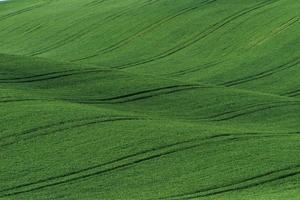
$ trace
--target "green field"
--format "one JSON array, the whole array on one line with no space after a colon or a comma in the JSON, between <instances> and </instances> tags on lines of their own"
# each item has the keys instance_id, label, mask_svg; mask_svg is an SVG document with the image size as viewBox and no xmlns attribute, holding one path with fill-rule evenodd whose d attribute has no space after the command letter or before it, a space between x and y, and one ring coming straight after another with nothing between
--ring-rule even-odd
<instances>
[{"instance_id":1,"label":"green field","mask_svg":"<svg viewBox=\"0 0 300 200\"><path fill-rule=\"evenodd\" d=\"M0 200L108 200L112 199L145 200L178 200L183 199L218 200L300 200L300 1L296 0L9 0L0 2Z\"/></svg>"}]
</instances>

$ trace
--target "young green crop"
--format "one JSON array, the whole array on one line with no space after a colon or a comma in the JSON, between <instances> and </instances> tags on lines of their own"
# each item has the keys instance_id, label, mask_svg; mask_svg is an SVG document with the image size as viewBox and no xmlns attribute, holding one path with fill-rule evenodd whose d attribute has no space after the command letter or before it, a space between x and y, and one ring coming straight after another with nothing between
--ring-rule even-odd
<instances>
[{"instance_id":1,"label":"young green crop","mask_svg":"<svg viewBox=\"0 0 300 200\"><path fill-rule=\"evenodd\" d=\"M298 200L300 193L300 159L299 155L300 127L300 85L299 2L290 0L121 0L75 0L69 1L55 0L34 0L18 1L11 0L0 3L0 195L0 199L81 199L85 200L100 199L143 199L268 200Z\"/></svg>"}]
</instances>

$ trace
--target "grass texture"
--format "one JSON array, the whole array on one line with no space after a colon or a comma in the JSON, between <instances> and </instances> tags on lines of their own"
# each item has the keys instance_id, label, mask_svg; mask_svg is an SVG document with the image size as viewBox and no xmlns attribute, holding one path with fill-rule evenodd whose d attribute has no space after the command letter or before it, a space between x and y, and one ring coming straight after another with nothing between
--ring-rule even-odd
<instances>
[{"instance_id":1,"label":"grass texture","mask_svg":"<svg viewBox=\"0 0 300 200\"><path fill-rule=\"evenodd\" d=\"M53 200L139 199L172 200L186 199L215 200L298 200L300 195L300 17L300 2L293 0L21 0L0 1L0 200Z\"/></svg>"}]
</instances>

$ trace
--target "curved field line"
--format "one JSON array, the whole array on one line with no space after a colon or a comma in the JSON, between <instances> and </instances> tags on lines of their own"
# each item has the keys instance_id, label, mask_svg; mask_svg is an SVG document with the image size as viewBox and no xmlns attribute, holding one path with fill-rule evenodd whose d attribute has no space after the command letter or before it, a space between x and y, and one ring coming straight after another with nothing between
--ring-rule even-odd
<instances>
[{"instance_id":1,"label":"curved field line","mask_svg":"<svg viewBox=\"0 0 300 200\"><path fill-rule=\"evenodd\" d=\"M96 69L92 70L88 70L80 71L76 72L75 69L73 73L72 71L65 73L55 72L43 75L38 75L34 77L30 77L30 78L26 80L26 78L22 79L8 80L0 80L0 84L10 84L27 83L38 82L50 80L63 78L71 76L86 74L90 73L101 72L105 72L108 70L99 69ZM34 79L29 79L31 78L36 78ZM45 76L47 77L44 77Z\"/></svg>"},{"instance_id":2,"label":"curved field line","mask_svg":"<svg viewBox=\"0 0 300 200\"><path fill-rule=\"evenodd\" d=\"M0 100L0 105L4 103L11 103L20 102L35 101L58 101L55 99L38 99L28 98L26 99L8 99Z\"/></svg>"},{"instance_id":3,"label":"curved field line","mask_svg":"<svg viewBox=\"0 0 300 200\"><path fill-rule=\"evenodd\" d=\"M64 98L42 99L33 99L35 98L27 99L0 99L0 103L11 103L15 102L32 101L55 101L59 100L77 103L94 104L115 104L131 102L149 98L164 95L171 94L177 92L196 89L205 88L210 88L209 86L191 85L171 85L173 86L159 87L161 88L150 89L132 93L113 97L98 99L80 99Z\"/></svg>"},{"instance_id":4,"label":"curved field line","mask_svg":"<svg viewBox=\"0 0 300 200\"><path fill-rule=\"evenodd\" d=\"M160 20L159 20L153 24L150 25L144 29L125 39L116 43L115 44L100 51L99 54L104 54L109 53L124 46L129 43L133 40L137 38L139 37L137 36L143 35L152 30L160 26L165 23L170 21L180 16L190 12L198 8L196 7L192 7L190 8L186 8L181 10L177 13L173 15L169 16L166 17Z\"/></svg>"},{"instance_id":5,"label":"curved field line","mask_svg":"<svg viewBox=\"0 0 300 200\"><path fill-rule=\"evenodd\" d=\"M300 103L296 103L292 104L285 104L279 105L267 106L262 108L256 109L251 111L238 114L228 117L220 119L214 120L215 121L222 121L229 120L243 116L259 112L266 110L270 110L271 109L283 107L290 106L298 106L299 104Z\"/></svg>"},{"instance_id":6,"label":"curved field line","mask_svg":"<svg viewBox=\"0 0 300 200\"><path fill-rule=\"evenodd\" d=\"M12 17L28 12L32 11L32 10L40 8L51 3L52 2L48 0L47 2L46 0L46 2L35 5L25 8L9 13L5 15L0 16L0 21L2 21L11 17Z\"/></svg>"},{"instance_id":7,"label":"curved field line","mask_svg":"<svg viewBox=\"0 0 300 200\"><path fill-rule=\"evenodd\" d=\"M174 85L168 86L152 89L145 90L141 91L128 94L116 96L114 97L112 97L100 99L98 100L104 101L113 100L117 100L125 98L134 96L147 93L152 92L153 92L169 89L185 87L191 87L196 86L196 87L200 85L194 85L188 84L186 85Z\"/></svg>"},{"instance_id":8,"label":"curved field line","mask_svg":"<svg viewBox=\"0 0 300 200\"><path fill-rule=\"evenodd\" d=\"M205 64L192 67L182 70L180 70L178 71L165 74L164 75L172 77L179 76L183 76L187 74L193 73L201 70L207 69L211 67L213 67L219 64L225 62L223 61L212 61L214 62L210 62Z\"/></svg>"},{"instance_id":9,"label":"curved field line","mask_svg":"<svg viewBox=\"0 0 300 200\"><path fill-rule=\"evenodd\" d=\"M177 92L202 88L210 88L208 87L202 87L198 85L179 85L175 86L171 86L147 90L133 93L109 98L99 99L82 99L84 100L76 99L67 99L65 100L73 101L81 103L94 104L115 104L131 102L158 96L165 95Z\"/></svg>"},{"instance_id":10,"label":"curved field line","mask_svg":"<svg viewBox=\"0 0 300 200\"><path fill-rule=\"evenodd\" d=\"M105 163L99 164L75 171L64 174L42 179L32 182L26 183L12 187L0 190L0 197L12 196L29 192L40 190L46 188L70 183L76 181L80 181L88 179L96 176L100 176L105 174L111 172L121 169L135 166L138 164L155 159L158 159L168 155L188 150L212 143L219 143L230 142L245 138L247 139L250 136L244 135L239 135L241 137L235 137L238 135L227 134L220 134L202 138L196 138L192 139L164 145L145 150L132 154L127 155L111 161ZM293 169L294 168L290 167L282 170L277 170L260 175L241 181L241 183L267 176L280 172ZM168 199L176 197L184 197L192 195L189 193L185 194L170 196L162 199ZM210 191L216 188L209 188L204 191ZM199 195L199 191L191 193ZM236 183L228 185L230 186L236 185ZM229 187L226 185L222 187ZM263 135L258 137L264 137ZM217 189L222 188L218 187Z\"/></svg>"},{"instance_id":11,"label":"curved field line","mask_svg":"<svg viewBox=\"0 0 300 200\"><path fill-rule=\"evenodd\" d=\"M300 95L300 89L295 89L297 90L294 90L281 94L282 96L295 97Z\"/></svg>"},{"instance_id":12,"label":"curved field line","mask_svg":"<svg viewBox=\"0 0 300 200\"><path fill-rule=\"evenodd\" d=\"M42 24L38 24L25 30L24 34L30 34L42 28Z\"/></svg>"},{"instance_id":13,"label":"curved field line","mask_svg":"<svg viewBox=\"0 0 300 200\"><path fill-rule=\"evenodd\" d=\"M54 75L63 73L68 72L72 72L76 70L62 70L64 71L59 71L46 73L34 75L21 77L6 78L4 79L0 78L0 81L10 81L21 80L34 78L47 76L50 75Z\"/></svg>"},{"instance_id":14,"label":"curved field line","mask_svg":"<svg viewBox=\"0 0 300 200\"><path fill-rule=\"evenodd\" d=\"M124 95L114 97L99 99L79 99L65 98L43 99L8 99L0 100L0 103L10 103L14 102L33 101L44 101L42 100L51 101L55 101L59 100L71 102L75 103L94 104L117 104L131 102L149 98L164 95L171 94L177 92L195 89L204 88L210 88L205 86L202 87L198 85L176 85L174 86L170 86L147 90L142 91Z\"/></svg>"},{"instance_id":15,"label":"curved field line","mask_svg":"<svg viewBox=\"0 0 300 200\"><path fill-rule=\"evenodd\" d=\"M267 36L262 37L255 42L250 48L253 48L257 46L261 45L272 38L276 36L284 31L288 29L294 25L298 22L299 22L299 17L297 16L290 19L286 22L282 24L277 28L276 29L271 31Z\"/></svg>"},{"instance_id":16,"label":"curved field line","mask_svg":"<svg viewBox=\"0 0 300 200\"><path fill-rule=\"evenodd\" d=\"M230 111L222 113L205 118L200 119L202 120L217 121L221 121L230 120L239 117L251 114L258 112L275 108L277 108L289 106L300 106L300 102L298 101L288 101L286 102L278 102L266 103L250 105L245 107L238 110Z\"/></svg>"},{"instance_id":17,"label":"curved field line","mask_svg":"<svg viewBox=\"0 0 300 200\"><path fill-rule=\"evenodd\" d=\"M290 95L290 97L298 97L300 95L299 91L298 93L293 93L295 94Z\"/></svg>"},{"instance_id":18,"label":"curved field line","mask_svg":"<svg viewBox=\"0 0 300 200\"><path fill-rule=\"evenodd\" d=\"M110 22L118 18L133 8L129 7L122 10L107 16L100 22L98 20L94 23L90 24L89 26L84 28L73 34L72 34L66 38L61 39L49 45L50 46L43 47L30 53L26 54L28 56L35 56L40 54L45 53L54 49L58 48L75 41L78 39L79 39L93 30L100 25L103 24ZM83 19L77 19L79 20L73 22L72 24L58 32L58 33L62 33L75 26L76 24L81 22L85 20Z\"/></svg>"},{"instance_id":19,"label":"curved field line","mask_svg":"<svg viewBox=\"0 0 300 200\"><path fill-rule=\"evenodd\" d=\"M72 35L57 41L46 47L43 47L30 53L26 54L28 56L36 56L50 51L61 47L71 43L81 38L92 31L93 31L101 25L111 22L130 12L134 9L139 8L150 5L154 2L149 2L151 3L145 3L138 6L128 6L128 8L126 8L120 11L117 12L119 13L114 13L106 17L101 21L98 21L98 20L94 23L90 24L89 26L84 28L73 34ZM63 32L70 28L74 27L74 25L71 25L68 27L59 32ZM81 19L82 20L77 20L79 21L83 20Z\"/></svg>"},{"instance_id":20,"label":"curved field line","mask_svg":"<svg viewBox=\"0 0 300 200\"><path fill-rule=\"evenodd\" d=\"M193 6L195 7L187 8L185 8L174 14L161 19L154 23L149 25L145 28L128 37L113 44L106 48L102 49L95 54L87 57L81 58L75 60L71 60L74 62L83 60L99 56L101 54L105 54L111 52L124 46L132 41L137 38L139 37L137 36L143 35L159 26L176 18L198 8L198 7Z\"/></svg>"},{"instance_id":21,"label":"curved field line","mask_svg":"<svg viewBox=\"0 0 300 200\"><path fill-rule=\"evenodd\" d=\"M15 27L7 32L5 32L7 29L0 30L0 33L7 34L13 33L18 30L24 28L31 23L24 23L20 25L16 27ZM5 44L4 41L1 41L1 44Z\"/></svg>"},{"instance_id":22,"label":"curved field line","mask_svg":"<svg viewBox=\"0 0 300 200\"><path fill-rule=\"evenodd\" d=\"M86 3L85 6L97 6L105 2L107 2L107 0L93 0L93 1Z\"/></svg>"},{"instance_id":23,"label":"curved field line","mask_svg":"<svg viewBox=\"0 0 300 200\"><path fill-rule=\"evenodd\" d=\"M207 143L216 142L232 141L234 138L226 134L199 139L199 138L174 143L156 147L125 156L119 158L109 162L93 166L80 170L61 175L43 179L33 182L20 185L13 187L0 190L0 197L4 197L11 196L34 191L50 187L90 178L102 175L106 173L125 168L132 167L140 163L155 159L158 159L171 154L191 149L196 148Z\"/></svg>"},{"instance_id":24,"label":"curved field line","mask_svg":"<svg viewBox=\"0 0 300 200\"><path fill-rule=\"evenodd\" d=\"M195 36L183 42L168 50L150 58L125 64L120 65L112 66L112 68L122 69L136 66L148 63L162 59L172 55L189 47L195 44L201 40L209 36L215 32L219 30L226 25L241 17L266 6L274 3L278 1L271 2L269 1L263 1L263 2L237 12L230 16L216 23L209 28L199 33ZM215 1L212 1L208 3L211 3Z\"/></svg>"},{"instance_id":25,"label":"curved field line","mask_svg":"<svg viewBox=\"0 0 300 200\"><path fill-rule=\"evenodd\" d=\"M36 30L40 29L43 26L39 23L33 23L35 24L29 23L25 23L19 26L17 26L10 30L6 32L3 32L7 30L7 29L0 30L0 33L6 34L15 33L15 31L22 30L22 34L19 35L23 35L31 33L35 31ZM5 44L3 40L2 43L3 44Z\"/></svg>"},{"instance_id":26,"label":"curved field line","mask_svg":"<svg viewBox=\"0 0 300 200\"><path fill-rule=\"evenodd\" d=\"M300 64L300 59L298 58L289 62L276 67L269 70L264 71L257 74L234 80L226 82L220 85L223 85L227 87L229 87L252 81L267 77L282 71L285 70L289 69L296 66Z\"/></svg>"},{"instance_id":27,"label":"curved field line","mask_svg":"<svg viewBox=\"0 0 300 200\"><path fill-rule=\"evenodd\" d=\"M27 130L20 133L13 134L5 136L0 138L0 147L4 147L10 145L37 137L43 136L55 133L73 129L101 123L113 122L120 121L140 120L143 118L132 117L128 117L122 116L124 117L101 117L89 118L74 120L63 121L58 123L43 126Z\"/></svg>"},{"instance_id":28,"label":"curved field line","mask_svg":"<svg viewBox=\"0 0 300 200\"><path fill-rule=\"evenodd\" d=\"M190 12L202 6L204 6L216 1L217 0L206 0L202 2L201 1L202 5L198 6L194 6L190 8L187 8L183 9L176 14L172 15L169 16L158 21L142 30L127 38L118 42L115 44L106 48L102 49L99 53L87 56L82 58L71 60L71 62L75 62L89 59L102 55L101 53L105 54L106 53L110 52L123 46L130 42L139 36L139 35L144 34L167 22L175 18Z\"/></svg>"},{"instance_id":29,"label":"curved field line","mask_svg":"<svg viewBox=\"0 0 300 200\"><path fill-rule=\"evenodd\" d=\"M283 179L285 179L293 176L300 175L300 165L296 165L292 166L272 171L252 177L236 182L230 184L218 186L219 187L212 187L204 189L189 193L185 193L161 198L158 199L175 199L173 200L180 199L192 199L197 198L206 197L219 194L246 189L269 183Z\"/></svg>"},{"instance_id":30,"label":"curved field line","mask_svg":"<svg viewBox=\"0 0 300 200\"><path fill-rule=\"evenodd\" d=\"M300 105L300 101L280 101L276 102L268 102L256 104L249 104L243 107L238 109L239 110L232 110L222 113L214 115L208 117L209 119L216 118L217 118L228 115L229 114L235 113L240 111L247 110L252 108L256 108L262 106L269 105L284 104L293 103L291 104L295 103L299 103Z\"/></svg>"}]
</instances>

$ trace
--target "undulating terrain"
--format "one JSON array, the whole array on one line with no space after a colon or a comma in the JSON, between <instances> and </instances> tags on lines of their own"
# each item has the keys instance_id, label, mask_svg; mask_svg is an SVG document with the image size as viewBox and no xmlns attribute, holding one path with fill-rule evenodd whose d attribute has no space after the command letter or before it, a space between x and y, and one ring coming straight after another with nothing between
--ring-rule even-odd
<instances>
[{"instance_id":1,"label":"undulating terrain","mask_svg":"<svg viewBox=\"0 0 300 200\"><path fill-rule=\"evenodd\" d=\"M300 200L300 1L296 0L10 0L0 2L0 200L67 200L130 199L176 200L183 199L218 200Z\"/></svg>"}]
</instances>

